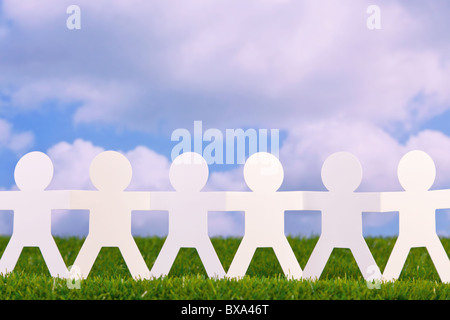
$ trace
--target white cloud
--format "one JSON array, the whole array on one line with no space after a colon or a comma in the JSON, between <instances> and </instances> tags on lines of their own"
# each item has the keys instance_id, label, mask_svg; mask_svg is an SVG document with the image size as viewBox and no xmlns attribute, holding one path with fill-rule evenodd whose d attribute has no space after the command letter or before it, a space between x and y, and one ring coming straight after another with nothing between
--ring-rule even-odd
<instances>
[{"instance_id":1,"label":"white cloud","mask_svg":"<svg viewBox=\"0 0 450 320\"><path fill-rule=\"evenodd\" d=\"M282 148L281 157L286 173L285 188L320 187L320 167L326 156L335 151L349 150L360 158L364 169L363 190L397 190L396 167L399 159L410 148L420 148L432 154L438 168L437 186L449 186L448 137L439 132L423 131L402 145L386 132L394 132L393 123L409 132L417 125L445 111L450 105L450 52L448 48L448 33L439 29L447 19L448 5L444 0L432 3L391 1L382 4L382 31L368 31L366 25L368 0L343 5L341 1L204 1L77 1L82 11L82 30L70 32L65 28L66 8L71 2L4 0L1 15L14 23L1 26L0 79L0 99L1 108L20 112L39 108L56 99L60 105L80 103L73 120L79 123L106 123L150 132L156 123L168 123L169 128L178 126L191 127L193 120L203 120L210 126L224 127L249 126L285 129L289 135ZM71 144L61 143L49 149L57 170L52 187L90 188L88 169L91 158L104 149L80 140ZM166 177L169 162L148 148L140 147L126 153L135 168L131 189L169 187ZM240 171L236 169L230 172L213 172L208 186L214 189L245 189ZM8 134L0 136L0 145L15 150L23 150L32 143L32 133L13 133L9 124L0 122L0 129Z\"/></svg>"},{"instance_id":2,"label":"white cloud","mask_svg":"<svg viewBox=\"0 0 450 320\"><path fill-rule=\"evenodd\" d=\"M60 142L49 149L48 153L54 164L55 168L55 174L50 189L94 189L89 177L89 171L90 165L94 157L106 149L94 145L89 141L78 139L71 143L65 142ZM131 164L133 169L133 176L128 190L167 190L170 186L168 175L170 163L167 158L143 146L139 146L134 149L126 152L117 150L127 157Z\"/></svg>"},{"instance_id":3,"label":"white cloud","mask_svg":"<svg viewBox=\"0 0 450 320\"><path fill-rule=\"evenodd\" d=\"M211 191L249 191L249 190L245 183L243 176L243 166L240 166L237 168L226 171L219 171L211 172L209 180L204 190Z\"/></svg>"},{"instance_id":4,"label":"white cloud","mask_svg":"<svg viewBox=\"0 0 450 320\"><path fill-rule=\"evenodd\" d=\"M91 142L78 139L71 144L67 142L61 142L55 145L48 150L48 154L54 163L55 173L49 189L76 190L81 190L83 189L90 190L94 189L89 177L89 168L92 160L105 149L95 146Z\"/></svg>"},{"instance_id":5,"label":"white cloud","mask_svg":"<svg viewBox=\"0 0 450 320\"><path fill-rule=\"evenodd\" d=\"M332 120L314 124L300 128L293 134L288 137L280 151L280 159L284 165L285 175L285 182L283 188L291 190L326 190L321 182L321 167L325 159L334 152L345 151L351 152L359 158L363 169L363 180L359 190L376 192L385 191L398 191L402 190L397 177L397 165L403 155L412 150L422 150L430 154L436 164L437 174L433 189L450 188L450 137L440 132L429 130L425 130L410 138L405 144L401 144L377 127L366 123L345 122ZM364 227L369 228L369 232L395 234L399 230L392 230L392 226L398 217L391 214L372 214L366 216L364 220ZM450 212L441 212L442 218L438 220L437 230L440 235L448 234ZM305 214L301 223L312 226L317 222L315 217L309 217ZM387 232L385 226L389 226Z\"/></svg>"},{"instance_id":6,"label":"white cloud","mask_svg":"<svg viewBox=\"0 0 450 320\"><path fill-rule=\"evenodd\" d=\"M170 190L171 188L169 177L169 171L170 163L167 158L143 146L139 146L132 150L124 154L129 160L133 168L133 178L129 188L131 190Z\"/></svg>"},{"instance_id":7,"label":"white cloud","mask_svg":"<svg viewBox=\"0 0 450 320\"><path fill-rule=\"evenodd\" d=\"M367 121L384 127L393 122L403 122L406 130L416 123L437 115L449 107L450 96L446 84L450 82L450 53L442 44L449 35L436 32L436 23L446 11L433 8L447 8L442 0L435 5L423 4L407 5L397 0L381 5L383 30L369 32L365 23L368 1L360 1L344 6L341 1L219 1L78 1L83 16L82 30L71 32L64 29L66 2L41 1L37 7L34 1L4 1L4 15L17 25L2 40L6 48L0 61L5 70L0 82L10 89L11 105L29 107L54 97L63 103L74 100L82 105L75 114L75 121L107 123L147 131L158 121L163 120L172 128L199 118L214 126L253 125L280 127L290 130L301 124L322 119L323 114ZM25 70L28 76L26 84L20 70ZM229 117L238 112L240 117Z\"/></svg>"},{"instance_id":8,"label":"white cloud","mask_svg":"<svg viewBox=\"0 0 450 320\"><path fill-rule=\"evenodd\" d=\"M208 231L210 237L220 236L225 237L244 237L244 212L210 212L208 215Z\"/></svg>"},{"instance_id":9,"label":"white cloud","mask_svg":"<svg viewBox=\"0 0 450 320\"><path fill-rule=\"evenodd\" d=\"M378 127L367 123L331 120L325 120L298 128L295 132L291 132L281 148L280 153L280 158L284 165L286 176L284 188L297 188L301 186L310 188L323 189L320 176L321 167L326 158L334 152L345 151L353 153L360 159L363 169L363 180L360 190L372 191L393 190L399 187L396 176L396 167L398 162L403 154L403 147L394 139Z\"/></svg>"},{"instance_id":10,"label":"white cloud","mask_svg":"<svg viewBox=\"0 0 450 320\"><path fill-rule=\"evenodd\" d=\"M424 130L409 139L407 143L407 148L411 150L414 149L422 150L428 153L433 159L435 163L437 172L435 184L434 184L433 188L437 189L444 188L450 188L450 137L438 131L428 130Z\"/></svg>"},{"instance_id":11,"label":"white cloud","mask_svg":"<svg viewBox=\"0 0 450 320\"><path fill-rule=\"evenodd\" d=\"M33 145L34 139L34 134L30 132L16 132L14 129L12 124L5 120L0 118L0 148L3 148L19 154L29 149Z\"/></svg>"}]
</instances>

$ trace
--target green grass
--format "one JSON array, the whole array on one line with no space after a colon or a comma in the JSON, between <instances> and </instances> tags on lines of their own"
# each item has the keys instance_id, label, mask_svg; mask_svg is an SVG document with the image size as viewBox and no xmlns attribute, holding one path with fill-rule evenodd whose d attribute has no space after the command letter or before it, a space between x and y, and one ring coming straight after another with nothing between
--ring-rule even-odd
<instances>
[{"instance_id":1,"label":"green grass","mask_svg":"<svg viewBox=\"0 0 450 320\"><path fill-rule=\"evenodd\" d=\"M148 281L136 281L132 279L118 248L103 248L100 253L88 278L80 283L80 290L68 288L66 281L51 278L38 248L24 248L14 271L6 277L0 277L0 299L172 299L183 300L208 299L281 300L304 299L391 299L450 300L450 284L442 284L425 248L416 248L411 250L399 280L393 283L382 283L380 289L369 289L361 275L350 251L346 249L334 249L320 280L314 282L306 281L290 281L286 279L272 249L268 248L257 249L246 276L241 281L229 280L212 280L208 278L195 249L181 249L167 278ZM367 238L367 243L379 266L383 271L396 238ZM228 269L241 240L234 238L212 238L213 244L225 269ZM164 242L163 238L135 238L147 264L151 268ZM288 238L288 239L303 269L318 238ZM56 242L67 265L72 265L84 240L76 238L56 238ZM0 237L1 254L8 243L9 237ZM450 238L440 239L448 253L450 250Z\"/></svg>"}]
</instances>

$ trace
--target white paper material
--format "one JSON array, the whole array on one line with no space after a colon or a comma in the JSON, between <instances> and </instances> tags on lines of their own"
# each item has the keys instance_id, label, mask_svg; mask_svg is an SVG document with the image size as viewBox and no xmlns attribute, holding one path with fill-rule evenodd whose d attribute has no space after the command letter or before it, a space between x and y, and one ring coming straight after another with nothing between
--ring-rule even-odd
<instances>
[{"instance_id":1,"label":"white paper material","mask_svg":"<svg viewBox=\"0 0 450 320\"><path fill-rule=\"evenodd\" d=\"M150 204L152 210L163 210L169 212L169 229L167 238L151 270L151 276L156 278L166 276L169 272L180 248L195 248L198 253L207 273L210 278L222 278L226 275L223 267L215 251L208 234L208 211L223 211L225 207L225 194L221 192L201 192L208 179L209 173L208 165L203 157L197 153L189 152L178 156L172 163L169 175L170 181L175 190L174 192L152 192Z\"/></svg>"},{"instance_id":2,"label":"white paper material","mask_svg":"<svg viewBox=\"0 0 450 320\"><path fill-rule=\"evenodd\" d=\"M434 162L429 155L422 151L415 150L408 153L400 160L398 167L398 175L399 181L405 191L401 192L385 192L381 194L381 211L399 211L399 235L393 249L383 273L383 280L393 281L399 278L411 247L425 247L428 251L442 282L450 283L450 261L446 252L436 233L435 209L450 208L450 190L430 190L435 180L436 171Z\"/></svg>"},{"instance_id":3,"label":"white paper material","mask_svg":"<svg viewBox=\"0 0 450 320\"><path fill-rule=\"evenodd\" d=\"M14 177L19 190L0 192L0 209L14 211L13 234L0 260L0 274L6 274L13 271L23 247L32 246L39 247L52 277L71 278L51 233L51 211L57 209L74 209L89 210L89 233L73 265L79 277L83 279L87 277L102 247L118 247L134 279L157 278L168 274L180 248L196 248L209 277L241 279L245 275L256 249L260 247L272 247L287 279L319 279L333 249L349 247L363 276L367 280L398 280L411 247L426 247L443 283L450 283L450 260L436 233L435 210L450 208L450 190L430 190L437 174L434 162L425 152L416 150L405 154L398 166L398 178L405 191L373 193L355 192L362 180L362 168L357 158L348 152L338 152L327 158L322 167L322 180L328 192L296 191L284 192L278 191L283 182L284 174L282 165L276 157L266 152L254 153L245 163L243 177L251 192L202 192L209 176L208 164L200 154L190 152L182 154L173 161L169 175L170 181L175 191L159 192L135 192L125 191L131 181L132 167L127 158L118 152L104 151L91 162L90 178L97 191L46 191L53 177L53 164L48 156L40 152L31 152L22 157L17 164ZM131 212L137 210L163 210L169 212L169 228L167 238L150 272L131 234ZM245 234L228 271L224 270L208 234L208 215L209 211L245 211ZM284 233L284 214L286 210L316 210L322 213L322 232L303 272ZM382 275L364 239L362 229L362 213L399 211L399 235Z\"/></svg>"},{"instance_id":4,"label":"white paper material","mask_svg":"<svg viewBox=\"0 0 450 320\"><path fill-rule=\"evenodd\" d=\"M323 183L329 192L304 192L304 210L320 210L322 214L322 230L318 241L304 269L303 278L315 280L319 278L334 248L349 248L353 255L364 278L373 280L374 270L376 275L375 279L381 278L381 273L364 239L362 229L362 212L380 212L380 195L376 193L363 193L355 192L362 180L362 170L359 160L353 155L347 152L337 152L327 158L323 165L321 174Z\"/></svg>"},{"instance_id":5,"label":"white paper material","mask_svg":"<svg viewBox=\"0 0 450 320\"><path fill-rule=\"evenodd\" d=\"M0 273L4 274L12 272L24 247L39 247L48 268L52 277L68 278L69 274L67 268L51 233L51 209L69 209L69 191L45 191L53 177L53 164L48 156L40 152L30 152L22 157L16 165L14 178L20 191L10 191L0 192L0 210L14 210L13 234L0 260Z\"/></svg>"},{"instance_id":6,"label":"white paper material","mask_svg":"<svg viewBox=\"0 0 450 320\"><path fill-rule=\"evenodd\" d=\"M150 279L150 272L137 246L131 233L131 211L136 210L150 210L150 196L148 192L130 192L124 191L130 183L132 175L132 168L127 158L118 152L106 151L98 155L92 162L90 169L90 179L98 191L71 191L70 209L86 209L90 211L89 218L89 233L73 265L80 269L82 280L87 277L102 247L118 247L131 274L136 279Z\"/></svg>"},{"instance_id":7,"label":"white paper material","mask_svg":"<svg viewBox=\"0 0 450 320\"><path fill-rule=\"evenodd\" d=\"M284 210L299 210L303 209L301 192L277 192L284 179L284 173L282 165L276 157L268 153L261 152L250 156L244 167L244 179L252 192L227 192L227 211L245 211L245 234L227 273L227 277L238 279L244 277L257 247L269 247L273 249L285 275L290 279L300 279L302 275L302 270L288 242L284 232Z\"/></svg>"}]
</instances>

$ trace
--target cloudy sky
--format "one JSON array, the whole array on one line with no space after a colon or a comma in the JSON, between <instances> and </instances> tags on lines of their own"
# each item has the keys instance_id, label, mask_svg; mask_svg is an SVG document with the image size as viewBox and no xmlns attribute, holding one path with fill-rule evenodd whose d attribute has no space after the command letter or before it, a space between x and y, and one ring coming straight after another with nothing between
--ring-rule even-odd
<instances>
[{"instance_id":1,"label":"cloudy sky","mask_svg":"<svg viewBox=\"0 0 450 320\"><path fill-rule=\"evenodd\" d=\"M359 191L401 191L397 178L397 163L408 150L421 149L430 154L436 163L437 176L434 188L450 188L450 24L448 18L450 3L446 0L423 1L417 0L319 0L218 0L110 1L0 0L0 187L4 190L14 189L14 166L23 154L36 150L46 152L54 162L55 174L51 189L93 189L88 175L90 161L103 150L116 150L125 154L132 164L134 175L129 190L171 190L168 175L174 143L170 136L177 127L193 131L194 120L202 121L204 129L214 128L222 131L238 128L279 129L281 138L280 160L285 170L284 190L324 190L320 177L321 166L326 157L337 151L350 151L360 159L365 174ZM208 190L247 190L242 177L242 165L212 165ZM52 231L54 235L86 235L88 230L88 212L54 212ZM167 234L167 214L163 212L144 213L133 213L133 235ZM320 213L290 213L286 214L286 234L307 236L320 233ZM398 213L371 214L364 213L364 235L398 235ZM242 235L244 230L242 213L210 213L210 235ZM69 30L66 26L67 6L77 4L81 10L81 30ZM381 9L381 30L369 30L366 23L369 16L366 9L374 3ZM439 235L450 236L450 212L438 210L436 216L436 229ZM2 211L0 215L0 234L11 234L13 213Z\"/></svg>"}]
</instances>

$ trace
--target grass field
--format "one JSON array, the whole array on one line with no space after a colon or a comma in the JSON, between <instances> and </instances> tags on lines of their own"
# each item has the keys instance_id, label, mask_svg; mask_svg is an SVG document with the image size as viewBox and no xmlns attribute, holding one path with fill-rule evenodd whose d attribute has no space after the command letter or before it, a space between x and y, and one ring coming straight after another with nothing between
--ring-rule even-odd
<instances>
[{"instance_id":1,"label":"grass field","mask_svg":"<svg viewBox=\"0 0 450 320\"><path fill-rule=\"evenodd\" d=\"M369 289L348 249L334 249L320 280L314 282L306 281L289 281L283 276L281 268L272 249L262 248L257 250L245 278L239 281L231 280L209 280L195 249L181 249L168 277L150 281L136 281L132 279L118 248L103 248L100 253L88 278L80 283L80 289L69 289L65 280L51 278L38 248L24 248L14 271L6 277L0 277L0 299L173 299L180 300L211 299L266 300L319 299L391 299L450 300L450 284L442 284L425 248L415 248L411 250L399 280L394 283L382 283L380 289ZM383 270L396 239L392 238L367 238L367 243L379 266ZM225 269L229 267L241 240L234 238L212 238L213 244ZM136 238L136 242L150 269L164 242L163 238L152 237L150 238ZM288 238L288 239L303 269L318 238ZM84 240L76 238L56 238L56 242L67 265L72 265ZM3 251L9 241L9 237L0 237L0 250ZM448 253L450 251L450 238L440 239Z\"/></svg>"}]
</instances>

